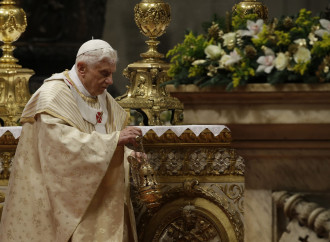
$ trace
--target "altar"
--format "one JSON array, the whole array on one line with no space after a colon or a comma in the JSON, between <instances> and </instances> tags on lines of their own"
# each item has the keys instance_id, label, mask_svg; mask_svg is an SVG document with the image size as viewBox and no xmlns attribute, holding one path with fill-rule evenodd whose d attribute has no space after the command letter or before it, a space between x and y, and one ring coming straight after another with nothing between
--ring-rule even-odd
<instances>
[{"instance_id":1,"label":"altar","mask_svg":"<svg viewBox=\"0 0 330 242\"><path fill-rule=\"evenodd\" d=\"M162 198L158 207L148 208L140 200L136 187L132 186L131 190L138 229L139 241L168 241L172 239L182 238L182 241L243 241L244 236L243 227L244 174L245 168L244 160L231 146L231 132L225 125L179 125L175 126L141 126L143 134L143 145L149 161L156 174L156 178L161 188ZM4 202L12 162L21 131L21 126L14 127L0 127L0 195L1 203Z\"/></svg>"}]
</instances>

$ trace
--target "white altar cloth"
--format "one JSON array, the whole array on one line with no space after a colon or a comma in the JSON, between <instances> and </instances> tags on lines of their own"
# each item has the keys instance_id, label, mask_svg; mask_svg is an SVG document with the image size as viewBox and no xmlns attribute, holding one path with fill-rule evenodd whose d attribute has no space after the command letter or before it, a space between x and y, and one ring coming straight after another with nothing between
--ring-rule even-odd
<instances>
[{"instance_id":1,"label":"white altar cloth","mask_svg":"<svg viewBox=\"0 0 330 242\"><path fill-rule=\"evenodd\" d=\"M20 126L7 126L3 127L0 127L0 137L7 131L11 132L15 139L16 139L20 136L22 127Z\"/></svg>"},{"instance_id":2,"label":"white altar cloth","mask_svg":"<svg viewBox=\"0 0 330 242\"><path fill-rule=\"evenodd\" d=\"M186 130L188 129L190 130L197 136L206 129L213 133L214 137L220 134L225 128L229 130L225 125L176 125L174 126L135 126L141 128L143 136L150 130L153 130L159 137L169 130L173 131L178 137ZM16 140L20 135L22 127L20 126L8 126L4 127L0 127L0 137L7 131L11 132L13 136L14 136Z\"/></svg>"},{"instance_id":3,"label":"white altar cloth","mask_svg":"<svg viewBox=\"0 0 330 242\"><path fill-rule=\"evenodd\" d=\"M143 137L149 130L153 130L159 137L164 134L167 130L171 130L172 131L179 137L184 131L188 129L190 130L197 136L206 129L213 133L214 137L220 134L225 128L229 130L229 128L224 125L177 125L173 126L135 126L141 128Z\"/></svg>"}]
</instances>

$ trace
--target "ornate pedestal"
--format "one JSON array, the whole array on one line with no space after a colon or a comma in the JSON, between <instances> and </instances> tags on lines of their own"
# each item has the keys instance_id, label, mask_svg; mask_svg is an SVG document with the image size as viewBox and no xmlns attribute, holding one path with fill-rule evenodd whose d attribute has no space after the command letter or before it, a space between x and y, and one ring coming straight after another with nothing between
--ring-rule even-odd
<instances>
[{"instance_id":1,"label":"ornate pedestal","mask_svg":"<svg viewBox=\"0 0 330 242\"><path fill-rule=\"evenodd\" d=\"M243 227L243 210L244 176L245 165L243 158L237 155L236 151L230 148L231 133L227 127L222 125L189 125L185 126L142 126L144 147L149 162L156 173L162 196L158 206L147 208L139 198L138 189L132 185L132 194L138 230L139 241L219 241L242 242L244 237ZM10 172L10 168L20 133L22 127L0 127L0 208L3 201Z\"/></svg>"},{"instance_id":2,"label":"ornate pedestal","mask_svg":"<svg viewBox=\"0 0 330 242\"><path fill-rule=\"evenodd\" d=\"M138 227L139 241L237 241L243 241L243 204L244 182L244 160L230 147L231 133L224 125L209 125L205 126L199 125L189 126L158 126L152 127L148 126L142 127L144 147L149 161L156 172L159 185L160 184L163 197L159 207L147 210L145 206L137 199L138 195L135 196L134 203Z\"/></svg>"}]
</instances>

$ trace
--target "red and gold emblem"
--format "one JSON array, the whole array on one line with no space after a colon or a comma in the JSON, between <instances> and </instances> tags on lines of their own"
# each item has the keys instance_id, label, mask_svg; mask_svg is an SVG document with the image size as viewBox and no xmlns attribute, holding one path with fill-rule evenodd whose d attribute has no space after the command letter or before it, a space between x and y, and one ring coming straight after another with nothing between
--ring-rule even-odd
<instances>
[{"instance_id":1,"label":"red and gold emblem","mask_svg":"<svg viewBox=\"0 0 330 242\"><path fill-rule=\"evenodd\" d=\"M97 123L101 123L102 121L103 112L97 112L96 117Z\"/></svg>"}]
</instances>

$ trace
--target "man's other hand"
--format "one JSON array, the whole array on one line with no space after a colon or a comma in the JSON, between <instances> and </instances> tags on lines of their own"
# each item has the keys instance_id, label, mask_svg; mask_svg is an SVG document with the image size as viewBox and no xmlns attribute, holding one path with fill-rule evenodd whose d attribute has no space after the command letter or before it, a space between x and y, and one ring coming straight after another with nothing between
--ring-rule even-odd
<instances>
[{"instance_id":1,"label":"man's other hand","mask_svg":"<svg viewBox=\"0 0 330 242\"><path fill-rule=\"evenodd\" d=\"M142 161L147 159L147 155L146 154L141 152L137 152L133 150L130 155L131 156L137 159L139 163L140 162L141 163Z\"/></svg>"}]
</instances>

